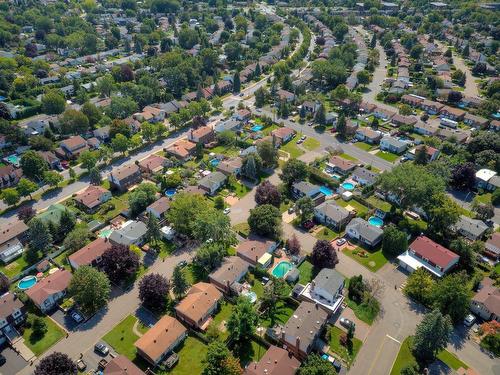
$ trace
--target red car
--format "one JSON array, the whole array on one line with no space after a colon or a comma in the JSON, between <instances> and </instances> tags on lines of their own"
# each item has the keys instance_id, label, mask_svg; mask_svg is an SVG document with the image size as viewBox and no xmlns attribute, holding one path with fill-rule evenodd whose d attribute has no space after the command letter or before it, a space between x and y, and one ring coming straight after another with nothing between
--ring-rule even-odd
<instances>
[{"instance_id":1,"label":"red car","mask_svg":"<svg viewBox=\"0 0 500 375\"><path fill-rule=\"evenodd\" d=\"M306 229L309 230L314 227L314 223L310 220L306 221L301 225Z\"/></svg>"},{"instance_id":2,"label":"red car","mask_svg":"<svg viewBox=\"0 0 500 375\"><path fill-rule=\"evenodd\" d=\"M61 160L61 164L64 169L68 169L69 168L69 164L68 162L63 160L62 162Z\"/></svg>"}]
</instances>

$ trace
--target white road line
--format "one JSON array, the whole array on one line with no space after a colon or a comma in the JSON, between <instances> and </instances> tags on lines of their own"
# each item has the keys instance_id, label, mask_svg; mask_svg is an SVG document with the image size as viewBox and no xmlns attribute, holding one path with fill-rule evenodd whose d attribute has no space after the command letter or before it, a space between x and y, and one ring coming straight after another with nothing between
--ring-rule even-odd
<instances>
[{"instance_id":1,"label":"white road line","mask_svg":"<svg viewBox=\"0 0 500 375\"><path fill-rule=\"evenodd\" d=\"M386 337L387 337L396 342L399 344L400 344L402 343L398 340L387 334L386 333Z\"/></svg>"}]
</instances>

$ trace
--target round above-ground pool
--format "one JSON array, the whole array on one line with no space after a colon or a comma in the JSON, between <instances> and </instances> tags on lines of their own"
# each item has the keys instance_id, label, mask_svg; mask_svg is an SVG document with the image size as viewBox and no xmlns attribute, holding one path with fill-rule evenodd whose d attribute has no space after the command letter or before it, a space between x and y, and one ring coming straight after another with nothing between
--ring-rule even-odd
<instances>
[{"instance_id":1,"label":"round above-ground pool","mask_svg":"<svg viewBox=\"0 0 500 375\"><path fill-rule=\"evenodd\" d=\"M220 164L220 160L216 158L211 160L210 161L210 165L214 167L216 167Z\"/></svg>"},{"instance_id":2,"label":"round above-ground pool","mask_svg":"<svg viewBox=\"0 0 500 375\"><path fill-rule=\"evenodd\" d=\"M243 295L249 299L252 304L256 302L257 298L257 296L255 292L251 291L247 291L242 293L242 295Z\"/></svg>"},{"instance_id":3,"label":"round above-ground pool","mask_svg":"<svg viewBox=\"0 0 500 375\"><path fill-rule=\"evenodd\" d=\"M368 220L368 222L369 224L380 228L381 227L382 227L384 223L382 219L376 216L371 216Z\"/></svg>"},{"instance_id":4,"label":"round above-ground pool","mask_svg":"<svg viewBox=\"0 0 500 375\"><path fill-rule=\"evenodd\" d=\"M349 182L343 182L345 183L341 183L343 184L341 185L343 189L350 191L354 190L354 186L355 187L353 183Z\"/></svg>"},{"instance_id":5,"label":"round above-ground pool","mask_svg":"<svg viewBox=\"0 0 500 375\"><path fill-rule=\"evenodd\" d=\"M171 196L175 195L176 191L176 189L171 188L173 189L168 189L165 191L165 195L168 197L173 197Z\"/></svg>"},{"instance_id":6,"label":"round above-ground pool","mask_svg":"<svg viewBox=\"0 0 500 375\"><path fill-rule=\"evenodd\" d=\"M290 270L294 267L293 266L290 262L286 261L280 261L274 268L271 273L274 277L281 278L285 277L285 276L288 272Z\"/></svg>"},{"instance_id":7,"label":"round above-ground pool","mask_svg":"<svg viewBox=\"0 0 500 375\"><path fill-rule=\"evenodd\" d=\"M37 283L37 279L36 276L27 276L25 277L19 281L18 286L19 289L24 290L30 289L32 287Z\"/></svg>"},{"instance_id":8,"label":"round above-ground pool","mask_svg":"<svg viewBox=\"0 0 500 375\"><path fill-rule=\"evenodd\" d=\"M322 186L321 185L320 190L324 195L329 196L333 195L333 191L329 188L326 186Z\"/></svg>"}]
</instances>

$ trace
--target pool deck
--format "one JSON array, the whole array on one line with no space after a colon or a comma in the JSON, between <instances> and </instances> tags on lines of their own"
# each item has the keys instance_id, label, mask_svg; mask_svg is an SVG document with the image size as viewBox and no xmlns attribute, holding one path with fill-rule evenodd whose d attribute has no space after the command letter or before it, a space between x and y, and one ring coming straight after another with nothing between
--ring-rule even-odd
<instances>
[{"instance_id":1,"label":"pool deck","mask_svg":"<svg viewBox=\"0 0 500 375\"><path fill-rule=\"evenodd\" d=\"M284 261L288 262L294 266L292 267L295 267L292 262L283 252L281 257L274 256L272 265L268 268L268 272L269 274L274 276L272 273L272 272L277 265L281 262L285 262ZM287 274L283 275L286 276L286 275Z\"/></svg>"}]
</instances>

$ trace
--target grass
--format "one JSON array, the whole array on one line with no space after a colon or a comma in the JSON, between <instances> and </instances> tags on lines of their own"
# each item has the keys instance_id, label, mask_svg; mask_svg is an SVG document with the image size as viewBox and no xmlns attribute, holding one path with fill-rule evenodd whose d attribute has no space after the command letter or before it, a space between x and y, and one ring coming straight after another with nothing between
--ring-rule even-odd
<instances>
[{"instance_id":1,"label":"grass","mask_svg":"<svg viewBox=\"0 0 500 375\"><path fill-rule=\"evenodd\" d=\"M351 161L358 162L358 159L357 159L350 155L346 153L341 153L343 154L338 155L343 158Z\"/></svg>"},{"instance_id":2,"label":"grass","mask_svg":"<svg viewBox=\"0 0 500 375\"><path fill-rule=\"evenodd\" d=\"M312 151L320 147L320 142L314 138L310 137L309 136L302 144L302 145L306 150L311 151Z\"/></svg>"},{"instance_id":3,"label":"grass","mask_svg":"<svg viewBox=\"0 0 500 375\"><path fill-rule=\"evenodd\" d=\"M125 355L128 359L133 360L136 358L136 349L134 343L140 338L133 331L133 327L137 319L134 315L129 315L104 336L103 340L111 346L112 346L115 351L120 354Z\"/></svg>"},{"instance_id":4,"label":"grass","mask_svg":"<svg viewBox=\"0 0 500 375\"><path fill-rule=\"evenodd\" d=\"M233 226L233 230L240 234L242 236L246 238L249 236L250 232L250 228L248 223L244 222L245 223L240 223Z\"/></svg>"},{"instance_id":5,"label":"grass","mask_svg":"<svg viewBox=\"0 0 500 375\"><path fill-rule=\"evenodd\" d=\"M342 199L339 199L335 202L339 205L345 208L345 207L349 206L353 207L356 211L357 212L357 216L364 216L369 210L370 209L357 201L352 199L351 200L347 202Z\"/></svg>"},{"instance_id":6,"label":"grass","mask_svg":"<svg viewBox=\"0 0 500 375\"><path fill-rule=\"evenodd\" d=\"M393 163L400 157L399 155L384 151L380 150L375 155L382 159L383 159L389 162Z\"/></svg>"},{"instance_id":7,"label":"grass","mask_svg":"<svg viewBox=\"0 0 500 375\"><path fill-rule=\"evenodd\" d=\"M314 267L309 261L305 260L306 261L302 262L298 268L299 272L299 283L303 285L305 285L310 282L311 282L314 276Z\"/></svg>"},{"instance_id":8,"label":"grass","mask_svg":"<svg viewBox=\"0 0 500 375\"><path fill-rule=\"evenodd\" d=\"M174 368L166 372L167 373L177 375L182 375L201 374L205 365L204 366L203 360L205 359L208 347L203 342L196 338L189 336L178 347L175 351L179 354L179 361Z\"/></svg>"},{"instance_id":9,"label":"grass","mask_svg":"<svg viewBox=\"0 0 500 375\"><path fill-rule=\"evenodd\" d=\"M268 317L261 322L266 327L270 328L277 324L285 325L288 320L292 315L296 309L296 307L283 301L278 301L276 305L276 311L275 315L272 319Z\"/></svg>"},{"instance_id":10,"label":"grass","mask_svg":"<svg viewBox=\"0 0 500 375\"><path fill-rule=\"evenodd\" d=\"M487 194L476 195L474 199L475 200L480 203L485 204L491 204L492 200L492 194L490 193L485 193Z\"/></svg>"},{"instance_id":11,"label":"grass","mask_svg":"<svg viewBox=\"0 0 500 375\"><path fill-rule=\"evenodd\" d=\"M209 150L209 152L213 152L217 154L221 154L225 155L229 157L238 156L240 149L236 147L228 147L221 145L219 145Z\"/></svg>"},{"instance_id":12,"label":"grass","mask_svg":"<svg viewBox=\"0 0 500 375\"><path fill-rule=\"evenodd\" d=\"M26 327L23 333L24 342L29 349L37 356L39 356L64 337L65 333L63 329L58 326L53 320L46 316L42 316L34 313L29 313L27 319L28 323L32 323L35 318L41 318L45 323L47 328L47 332L41 337L34 335L31 325Z\"/></svg>"},{"instance_id":13,"label":"grass","mask_svg":"<svg viewBox=\"0 0 500 375\"><path fill-rule=\"evenodd\" d=\"M343 249L344 253L368 269L373 272L377 272L381 267L387 263L388 259L383 253L381 249L375 250L366 250L362 248L358 247L355 250Z\"/></svg>"},{"instance_id":14,"label":"grass","mask_svg":"<svg viewBox=\"0 0 500 375\"><path fill-rule=\"evenodd\" d=\"M159 244L160 250L158 254L158 257L162 259L164 259L171 255L176 249L175 245L171 242L162 240Z\"/></svg>"},{"instance_id":15,"label":"grass","mask_svg":"<svg viewBox=\"0 0 500 375\"><path fill-rule=\"evenodd\" d=\"M251 191L251 189L245 185L242 184L236 181L229 185L228 184L228 188L227 188L230 192L235 193L237 197L241 199L242 198L249 192Z\"/></svg>"},{"instance_id":16,"label":"grass","mask_svg":"<svg viewBox=\"0 0 500 375\"><path fill-rule=\"evenodd\" d=\"M10 263L4 266L0 266L0 271L5 274L8 278L11 278L15 276L30 266L30 265L26 259L23 254L19 257Z\"/></svg>"},{"instance_id":17,"label":"grass","mask_svg":"<svg viewBox=\"0 0 500 375\"><path fill-rule=\"evenodd\" d=\"M360 349L362 345L361 339L353 338L352 341L352 350L350 350L344 346L340 342L340 336L346 333L338 327L332 326L328 333L329 337L330 351L336 354L344 360L348 364L348 368L354 361L356 356Z\"/></svg>"},{"instance_id":18,"label":"grass","mask_svg":"<svg viewBox=\"0 0 500 375\"><path fill-rule=\"evenodd\" d=\"M220 327L223 322L227 322L231 313L233 309L233 305L230 305L232 304L226 302L222 302L220 307L220 311L214 316L213 320L210 324L217 326L215 327ZM223 341L227 339L230 333L226 330L224 331L219 328L220 337Z\"/></svg>"},{"instance_id":19,"label":"grass","mask_svg":"<svg viewBox=\"0 0 500 375\"><path fill-rule=\"evenodd\" d=\"M356 142L354 145L360 149L365 151L369 151L375 148L374 147L374 146L370 144L363 142Z\"/></svg>"},{"instance_id":20,"label":"grass","mask_svg":"<svg viewBox=\"0 0 500 375\"><path fill-rule=\"evenodd\" d=\"M392 205L388 202L382 200L374 196L370 196L370 197L366 199L366 201L376 208L377 208L387 213L388 212L390 212Z\"/></svg>"},{"instance_id":21,"label":"grass","mask_svg":"<svg viewBox=\"0 0 500 375\"><path fill-rule=\"evenodd\" d=\"M391 370L390 375L400 375L402 369L409 364L416 363L415 357L414 357L411 349L412 343L413 338L410 336L405 339L402 343L399 350L398 354Z\"/></svg>"},{"instance_id":22,"label":"grass","mask_svg":"<svg viewBox=\"0 0 500 375\"><path fill-rule=\"evenodd\" d=\"M235 353L236 357L240 359L241 365L243 368L253 361L259 361L263 357L267 350L265 346L259 343L254 340L243 343L239 351ZM197 374L202 372L196 372L194 371L189 374Z\"/></svg>"},{"instance_id":23,"label":"grass","mask_svg":"<svg viewBox=\"0 0 500 375\"><path fill-rule=\"evenodd\" d=\"M110 203L114 204L115 208L111 210L106 212L102 211L102 209L98 210L94 217L98 220L102 222L106 222L110 220L116 216L121 212L129 207L128 204L128 195L127 193L118 197L114 196L113 198L106 203L106 205Z\"/></svg>"},{"instance_id":24,"label":"grass","mask_svg":"<svg viewBox=\"0 0 500 375\"><path fill-rule=\"evenodd\" d=\"M297 158L304 154L305 152L298 147L294 142L293 140L281 146L281 150L285 151L285 152L289 153L291 158Z\"/></svg>"},{"instance_id":25,"label":"grass","mask_svg":"<svg viewBox=\"0 0 500 375\"><path fill-rule=\"evenodd\" d=\"M362 303L360 304L350 299L346 293L345 301L350 309L351 308L358 319L370 325L372 325L374 321L378 315L380 309L375 311L371 309L366 305ZM345 288L347 290L349 286L349 279L346 279Z\"/></svg>"},{"instance_id":26,"label":"grass","mask_svg":"<svg viewBox=\"0 0 500 375\"><path fill-rule=\"evenodd\" d=\"M264 287L260 281L261 280L256 279L255 278L254 283L251 288L252 291L256 294L258 298L262 298L262 297L264 294Z\"/></svg>"},{"instance_id":27,"label":"grass","mask_svg":"<svg viewBox=\"0 0 500 375\"><path fill-rule=\"evenodd\" d=\"M329 228L325 227L321 227L315 234L314 236L319 240L324 240L331 241L336 238L340 236L340 233L336 232Z\"/></svg>"},{"instance_id":28,"label":"grass","mask_svg":"<svg viewBox=\"0 0 500 375\"><path fill-rule=\"evenodd\" d=\"M457 356L452 353L451 353L446 350L442 350L437 356L437 358L446 364L447 366L456 371L460 368L469 369L468 365L461 361Z\"/></svg>"}]
</instances>

